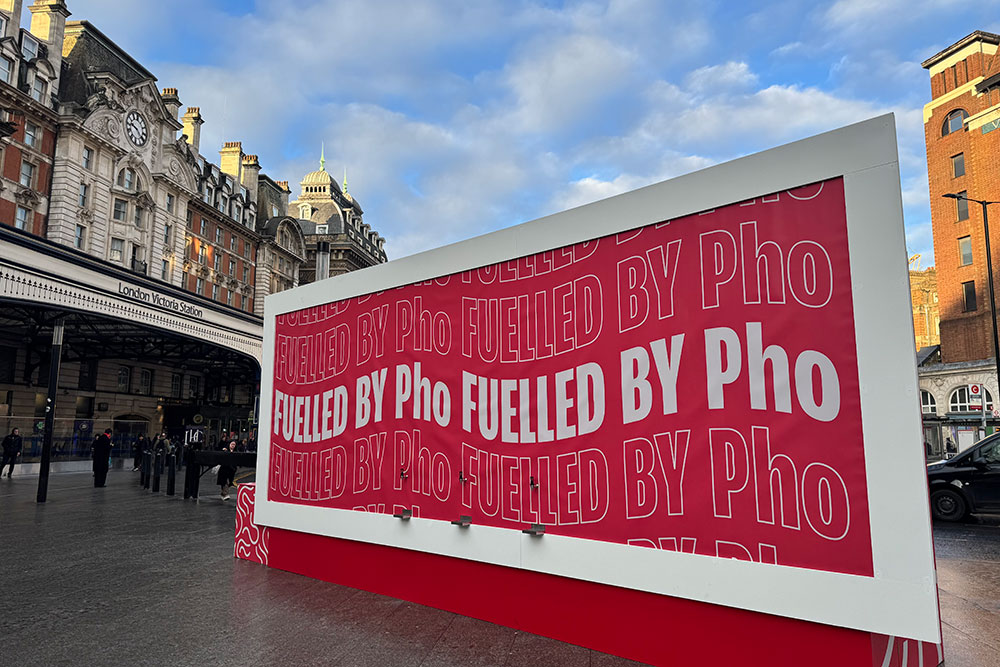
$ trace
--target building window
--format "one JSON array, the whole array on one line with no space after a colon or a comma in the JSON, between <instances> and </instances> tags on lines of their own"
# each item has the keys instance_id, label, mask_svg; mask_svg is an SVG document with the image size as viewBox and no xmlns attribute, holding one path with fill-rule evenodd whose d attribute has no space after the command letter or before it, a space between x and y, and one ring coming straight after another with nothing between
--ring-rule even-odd
<instances>
[{"instance_id":1,"label":"building window","mask_svg":"<svg viewBox=\"0 0 1000 667\"><path fill-rule=\"evenodd\" d=\"M119 368L117 380L117 392L126 393L130 392L131 382L131 370L129 367L121 366Z\"/></svg>"},{"instance_id":2,"label":"building window","mask_svg":"<svg viewBox=\"0 0 1000 667\"><path fill-rule=\"evenodd\" d=\"M206 245L202 243L199 247L198 256L199 263L204 265L206 262L207 253L207 249Z\"/></svg>"},{"instance_id":3,"label":"building window","mask_svg":"<svg viewBox=\"0 0 1000 667\"><path fill-rule=\"evenodd\" d=\"M932 394L925 390L921 390L921 403L922 413L932 415L936 414L936 402Z\"/></svg>"},{"instance_id":4,"label":"building window","mask_svg":"<svg viewBox=\"0 0 1000 667\"><path fill-rule=\"evenodd\" d=\"M957 205L957 220L961 221L969 219L968 204L968 200L964 198L968 195L966 191L962 191L957 194L959 198L955 200Z\"/></svg>"},{"instance_id":5,"label":"building window","mask_svg":"<svg viewBox=\"0 0 1000 667\"><path fill-rule=\"evenodd\" d=\"M39 142L40 133L41 131L39 127L32 123L28 122L25 124L24 143L31 147L37 147Z\"/></svg>"},{"instance_id":6,"label":"building window","mask_svg":"<svg viewBox=\"0 0 1000 667\"><path fill-rule=\"evenodd\" d=\"M972 312L977 310L975 283L976 282L972 281L962 283L964 306L963 310L966 312Z\"/></svg>"},{"instance_id":7,"label":"building window","mask_svg":"<svg viewBox=\"0 0 1000 667\"><path fill-rule=\"evenodd\" d=\"M242 222L242 210L239 206L235 206L237 207L234 207L234 211L233 218L239 222Z\"/></svg>"},{"instance_id":8,"label":"building window","mask_svg":"<svg viewBox=\"0 0 1000 667\"><path fill-rule=\"evenodd\" d=\"M967 236L958 239L958 242L960 254L960 265L963 266L971 265L973 261L971 241L971 237Z\"/></svg>"},{"instance_id":9,"label":"building window","mask_svg":"<svg viewBox=\"0 0 1000 667\"><path fill-rule=\"evenodd\" d=\"M111 238L110 257L110 261L120 262L123 260L124 252L124 240L119 238Z\"/></svg>"},{"instance_id":10,"label":"building window","mask_svg":"<svg viewBox=\"0 0 1000 667\"><path fill-rule=\"evenodd\" d=\"M231 251L235 253L236 252L237 244L237 238L235 235L231 235L230 238L230 242L229 246L230 250Z\"/></svg>"},{"instance_id":11,"label":"building window","mask_svg":"<svg viewBox=\"0 0 1000 667\"><path fill-rule=\"evenodd\" d=\"M206 228L207 228L205 220L202 218L200 221L200 230L199 232L201 236L205 237L206 235Z\"/></svg>"},{"instance_id":12,"label":"building window","mask_svg":"<svg viewBox=\"0 0 1000 667\"><path fill-rule=\"evenodd\" d=\"M968 386L964 384L953 391L949 400L949 410L952 412L967 412L972 411L970 398L971 398ZM986 387L981 385L986 401L986 409L989 413L993 408L993 398L989 391Z\"/></svg>"},{"instance_id":13,"label":"building window","mask_svg":"<svg viewBox=\"0 0 1000 667\"><path fill-rule=\"evenodd\" d=\"M143 220L142 209L136 206L134 210L134 223L137 228L142 228Z\"/></svg>"},{"instance_id":14,"label":"building window","mask_svg":"<svg viewBox=\"0 0 1000 667\"><path fill-rule=\"evenodd\" d=\"M221 244L223 239L223 229L218 225L215 229L215 241L217 244Z\"/></svg>"},{"instance_id":15,"label":"building window","mask_svg":"<svg viewBox=\"0 0 1000 667\"><path fill-rule=\"evenodd\" d=\"M74 244L75 248L81 250L85 249L85 237L86 229L84 226L77 224L75 230L75 235Z\"/></svg>"},{"instance_id":16,"label":"building window","mask_svg":"<svg viewBox=\"0 0 1000 667\"><path fill-rule=\"evenodd\" d=\"M250 256L250 245L249 241L245 240L243 242L243 251L244 257L249 258Z\"/></svg>"},{"instance_id":17,"label":"building window","mask_svg":"<svg viewBox=\"0 0 1000 667\"><path fill-rule=\"evenodd\" d=\"M188 385L187 398L196 398L199 392L200 385L199 378L195 376L188 376Z\"/></svg>"},{"instance_id":18,"label":"building window","mask_svg":"<svg viewBox=\"0 0 1000 667\"><path fill-rule=\"evenodd\" d=\"M180 398L182 389L182 374L173 373L171 376L171 387L170 394L171 398Z\"/></svg>"},{"instance_id":19,"label":"building window","mask_svg":"<svg viewBox=\"0 0 1000 667\"><path fill-rule=\"evenodd\" d=\"M25 187L32 187L35 171L35 166L29 162L25 161L22 161L20 173L20 184Z\"/></svg>"},{"instance_id":20,"label":"building window","mask_svg":"<svg viewBox=\"0 0 1000 667\"><path fill-rule=\"evenodd\" d=\"M170 273L170 264L169 260L162 260L161 275L161 280L168 281Z\"/></svg>"},{"instance_id":21,"label":"building window","mask_svg":"<svg viewBox=\"0 0 1000 667\"><path fill-rule=\"evenodd\" d=\"M170 248L172 244L172 225L168 224L164 226L164 231L163 242L165 247Z\"/></svg>"},{"instance_id":22,"label":"building window","mask_svg":"<svg viewBox=\"0 0 1000 667\"><path fill-rule=\"evenodd\" d=\"M16 212L15 228L22 230L28 230L31 210L18 206Z\"/></svg>"},{"instance_id":23,"label":"building window","mask_svg":"<svg viewBox=\"0 0 1000 667\"><path fill-rule=\"evenodd\" d=\"M175 207L175 197L171 194L168 193L166 197L166 204L167 212L173 215Z\"/></svg>"},{"instance_id":24,"label":"building window","mask_svg":"<svg viewBox=\"0 0 1000 667\"><path fill-rule=\"evenodd\" d=\"M130 168L125 168L120 171L117 177L117 185L129 191L133 191L139 189L139 180L135 171Z\"/></svg>"},{"instance_id":25,"label":"building window","mask_svg":"<svg viewBox=\"0 0 1000 667\"><path fill-rule=\"evenodd\" d=\"M125 200L116 198L113 203L113 220L125 222L127 215L127 203Z\"/></svg>"},{"instance_id":26,"label":"building window","mask_svg":"<svg viewBox=\"0 0 1000 667\"><path fill-rule=\"evenodd\" d=\"M214 300L218 300L219 298L219 286L217 283L213 283L212 290L212 297L210 297Z\"/></svg>"},{"instance_id":27,"label":"building window","mask_svg":"<svg viewBox=\"0 0 1000 667\"><path fill-rule=\"evenodd\" d=\"M227 290L227 292L226 301L227 305L232 306L233 304L233 291L231 290Z\"/></svg>"},{"instance_id":28,"label":"building window","mask_svg":"<svg viewBox=\"0 0 1000 667\"><path fill-rule=\"evenodd\" d=\"M86 207L88 199L89 187L86 183L81 183L79 188L79 192L78 203L80 207Z\"/></svg>"},{"instance_id":29,"label":"building window","mask_svg":"<svg viewBox=\"0 0 1000 667\"><path fill-rule=\"evenodd\" d=\"M948 114L944 122L942 130L942 136L945 136L963 129L965 119L968 118L968 113L962 109L957 109Z\"/></svg>"},{"instance_id":30,"label":"building window","mask_svg":"<svg viewBox=\"0 0 1000 667\"><path fill-rule=\"evenodd\" d=\"M249 268L250 267L245 264L244 263L243 272L243 282L245 283L249 282Z\"/></svg>"},{"instance_id":31,"label":"building window","mask_svg":"<svg viewBox=\"0 0 1000 667\"><path fill-rule=\"evenodd\" d=\"M13 61L5 57L0 57L0 80L7 83L11 83L11 80L13 72Z\"/></svg>"},{"instance_id":32,"label":"building window","mask_svg":"<svg viewBox=\"0 0 1000 667\"><path fill-rule=\"evenodd\" d=\"M47 87L47 82L41 77L36 74L31 89L31 97L36 101L40 103L44 103Z\"/></svg>"},{"instance_id":33,"label":"building window","mask_svg":"<svg viewBox=\"0 0 1000 667\"><path fill-rule=\"evenodd\" d=\"M153 371L148 369L141 369L140 373L138 393L146 396L151 395L153 382Z\"/></svg>"},{"instance_id":34,"label":"building window","mask_svg":"<svg viewBox=\"0 0 1000 667\"><path fill-rule=\"evenodd\" d=\"M37 41L36 41L26 33L22 33L22 41L21 48L22 54L26 60L34 60L38 55L38 50L39 46Z\"/></svg>"},{"instance_id":35,"label":"building window","mask_svg":"<svg viewBox=\"0 0 1000 667\"><path fill-rule=\"evenodd\" d=\"M98 362L95 360L84 360L80 362L78 378L78 389L83 390L92 391L96 389Z\"/></svg>"},{"instance_id":36,"label":"building window","mask_svg":"<svg viewBox=\"0 0 1000 667\"><path fill-rule=\"evenodd\" d=\"M960 153L951 158L953 171L953 177L959 177L965 175L965 168L964 153Z\"/></svg>"},{"instance_id":37,"label":"building window","mask_svg":"<svg viewBox=\"0 0 1000 667\"><path fill-rule=\"evenodd\" d=\"M93 164L94 153L93 149L85 146L83 149L82 158L82 165L84 169L88 170L92 170Z\"/></svg>"},{"instance_id":38,"label":"building window","mask_svg":"<svg viewBox=\"0 0 1000 667\"><path fill-rule=\"evenodd\" d=\"M222 253L216 249L213 253L213 269L217 272L221 271L221 267Z\"/></svg>"},{"instance_id":39,"label":"building window","mask_svg":"<svg viewBox=\"0 0 1000 667\"><path fill-rule=\"evenodd\" d=\"M186 213L186 219L188 229L192 228L193 224L193 211L189 208Z\"/></svg>"},{"instance_id":40,"label":"building window","mask_svg":"<svg viewBox=\"0 0 1000 667\"><path fill-rule=\"evenodd\" d=\"M231 276L235 276L236 270L236 262L234 259L230 258L229 263L229 275Z\"/></svg>"},{"instance_id":41,"label":"building window","mask_svg":"<svg viewBox=\"0 0 1000 667\"><path fill-rule=\"evenodd\" d=\"M204 291L204 286L205 282L203 278L199 277L196 280L196 288L195 290L197 294L202 295Z\"/></svg>"}]
</instances>

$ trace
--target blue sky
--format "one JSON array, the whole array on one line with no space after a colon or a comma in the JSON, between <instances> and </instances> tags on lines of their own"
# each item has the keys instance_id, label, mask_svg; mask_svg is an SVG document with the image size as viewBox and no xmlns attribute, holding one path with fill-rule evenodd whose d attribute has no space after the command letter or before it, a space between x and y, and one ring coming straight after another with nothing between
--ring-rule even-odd
<instances>
[{"instance_id":1,"label":"blue sky","mask_svg":"<svg viewBox=\"0 0 1000 667\"><path fill-rule=\"evenodd\" d=\"M919 62L976 29L1000 31L995 15L1000 0L979 0L974 13L954 0L839 0L835 2L673 2L650 0L174 0L170 3L128 0L67 0L74 20L89 20L151 70L162 87L177 87L184 105L199 106L205 119L201 152L215 159L223 141L239 140L273 178L296 183L317 165L320 144L325 141L327 167L339 180L347 167L349 189L365 209L365 220L385 236L390 257L398 257L535 218L890 111L897 117L908 253L922 253L925 267L933 262L921 107L929 100L929 80Z\"/></svg>"}]
</instances>

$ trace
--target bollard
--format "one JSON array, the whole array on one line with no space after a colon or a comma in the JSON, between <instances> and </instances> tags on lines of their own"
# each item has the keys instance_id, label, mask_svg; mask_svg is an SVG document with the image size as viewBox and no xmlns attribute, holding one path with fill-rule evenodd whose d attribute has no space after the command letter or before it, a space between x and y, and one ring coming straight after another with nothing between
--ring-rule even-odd
<instances>
[{"instance_id":1,"label":"bollard","mask_svg":"<svg viewBox=\"0 0 1000 667\"><path fill-rule=\"evenodd\" d=\"M143 488L148 490L150 488L153 466L152 453L148 451L144 454L143 465L145 473Z\"/></svg>"},{"instance_id":2,"label":"bollard","mask_svg":"<svg viewBox=\"0 0 1000 667\"><path fill-rule=\"evenodd\" d=\"M139 467L140 474L139 479L139 486L144 488L145 484L146 470L146 465L145 454L144 452L139 455L140 460Z\"/></svg>"},{"instance_id":3,"label":"bollard","mask_svg":"<svg viewBox=\"0 0 1000 667\"><path fill-rule=\"evenodd\" d=\"M171 496L175 495L176 462L176 456L172 454L168 457L167 472L167 482L166 495Z\"/></svg>"},{"instance_id":4,"label":"bollard","mask_svg":"<svg viewBox=\"0 0 1000 667\"><path fill-rule=\"evenodd\" d=\"M153 468L152 491L154 493L158 493L160 489L160 479L162 471L162 454L157 451L154 461Z\"/></svg>"}]
</instances>

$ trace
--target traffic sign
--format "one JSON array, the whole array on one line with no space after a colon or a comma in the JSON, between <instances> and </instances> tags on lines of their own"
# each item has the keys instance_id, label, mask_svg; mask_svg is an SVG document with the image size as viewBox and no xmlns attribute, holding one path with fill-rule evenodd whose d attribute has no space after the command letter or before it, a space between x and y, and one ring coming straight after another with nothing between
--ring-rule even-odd
<instances>
[{"instance_id":1,"label":"traffic sign","mask_svg":"<svg viewBox=\"0 0 1000 667\"><path fill-rule=\"evenodd\" d=\"M968 392L969 390L969 411L981 411L983 408L983 389L981 384L977 383L969 384Z\"/></svg>"}]
</instances>

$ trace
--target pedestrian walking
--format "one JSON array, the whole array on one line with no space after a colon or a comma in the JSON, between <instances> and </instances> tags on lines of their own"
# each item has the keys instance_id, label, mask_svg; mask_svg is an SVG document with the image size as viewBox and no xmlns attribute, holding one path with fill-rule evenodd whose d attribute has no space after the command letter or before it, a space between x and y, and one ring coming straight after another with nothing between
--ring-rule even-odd
<instances>
[{"instance_id":1,"label":"pedestrian walking","mask_svg":"<svg viewBox=\"0 0 1000 667\"><path fill-rule=\"evenodd\" d=\"M134 464L133 471L138 471L141 467L143 455L148 448L149 444L144 434L139 434L133 446L134 452Z\"/></svg>"},{"instance_id":2,"label":"pedestrian walking","mask_svg":"<svg viewBox=\"0 0 1000 667\"><path fill-rule=\"evenodd\" d=\"M106 479L110 464L110 457L112 446L111 436L112 428L107 428L104 432L95 438L92 454L93 458L94 486L98 488L105 487L106 483Z\"/></svg>"},{"instance_id":3,"label":"pedestrian walking","mask_svg":"<svg viewBox=\"0 0 1000 667\"><path fill-rule=\"evenodd\" d=\"M22 444L22 439L20 435L19 428L14 427L11 432L2 440L2 462L0 462L0 477L2 477L4 468L9 465L8 478L12 476L15 463L21 454Z\"/></svg>"},{"instance_id":4,"label":"pedestrian walking","mask_svg":"<svg viewBox=\"0 0 1000 667\"><path fill-rule=\"evenodd\" d=\"M229 499L229 489L234 483L234 479L237 468L236 466L228 463L224 463L220 465L217 477L217 482L220 486L221 490L220 497L224 501ZM235 440L231 440L228 445L224 447L223 451L233 454L236 450L237 444Z\"/></svg>"}]
</instances>

